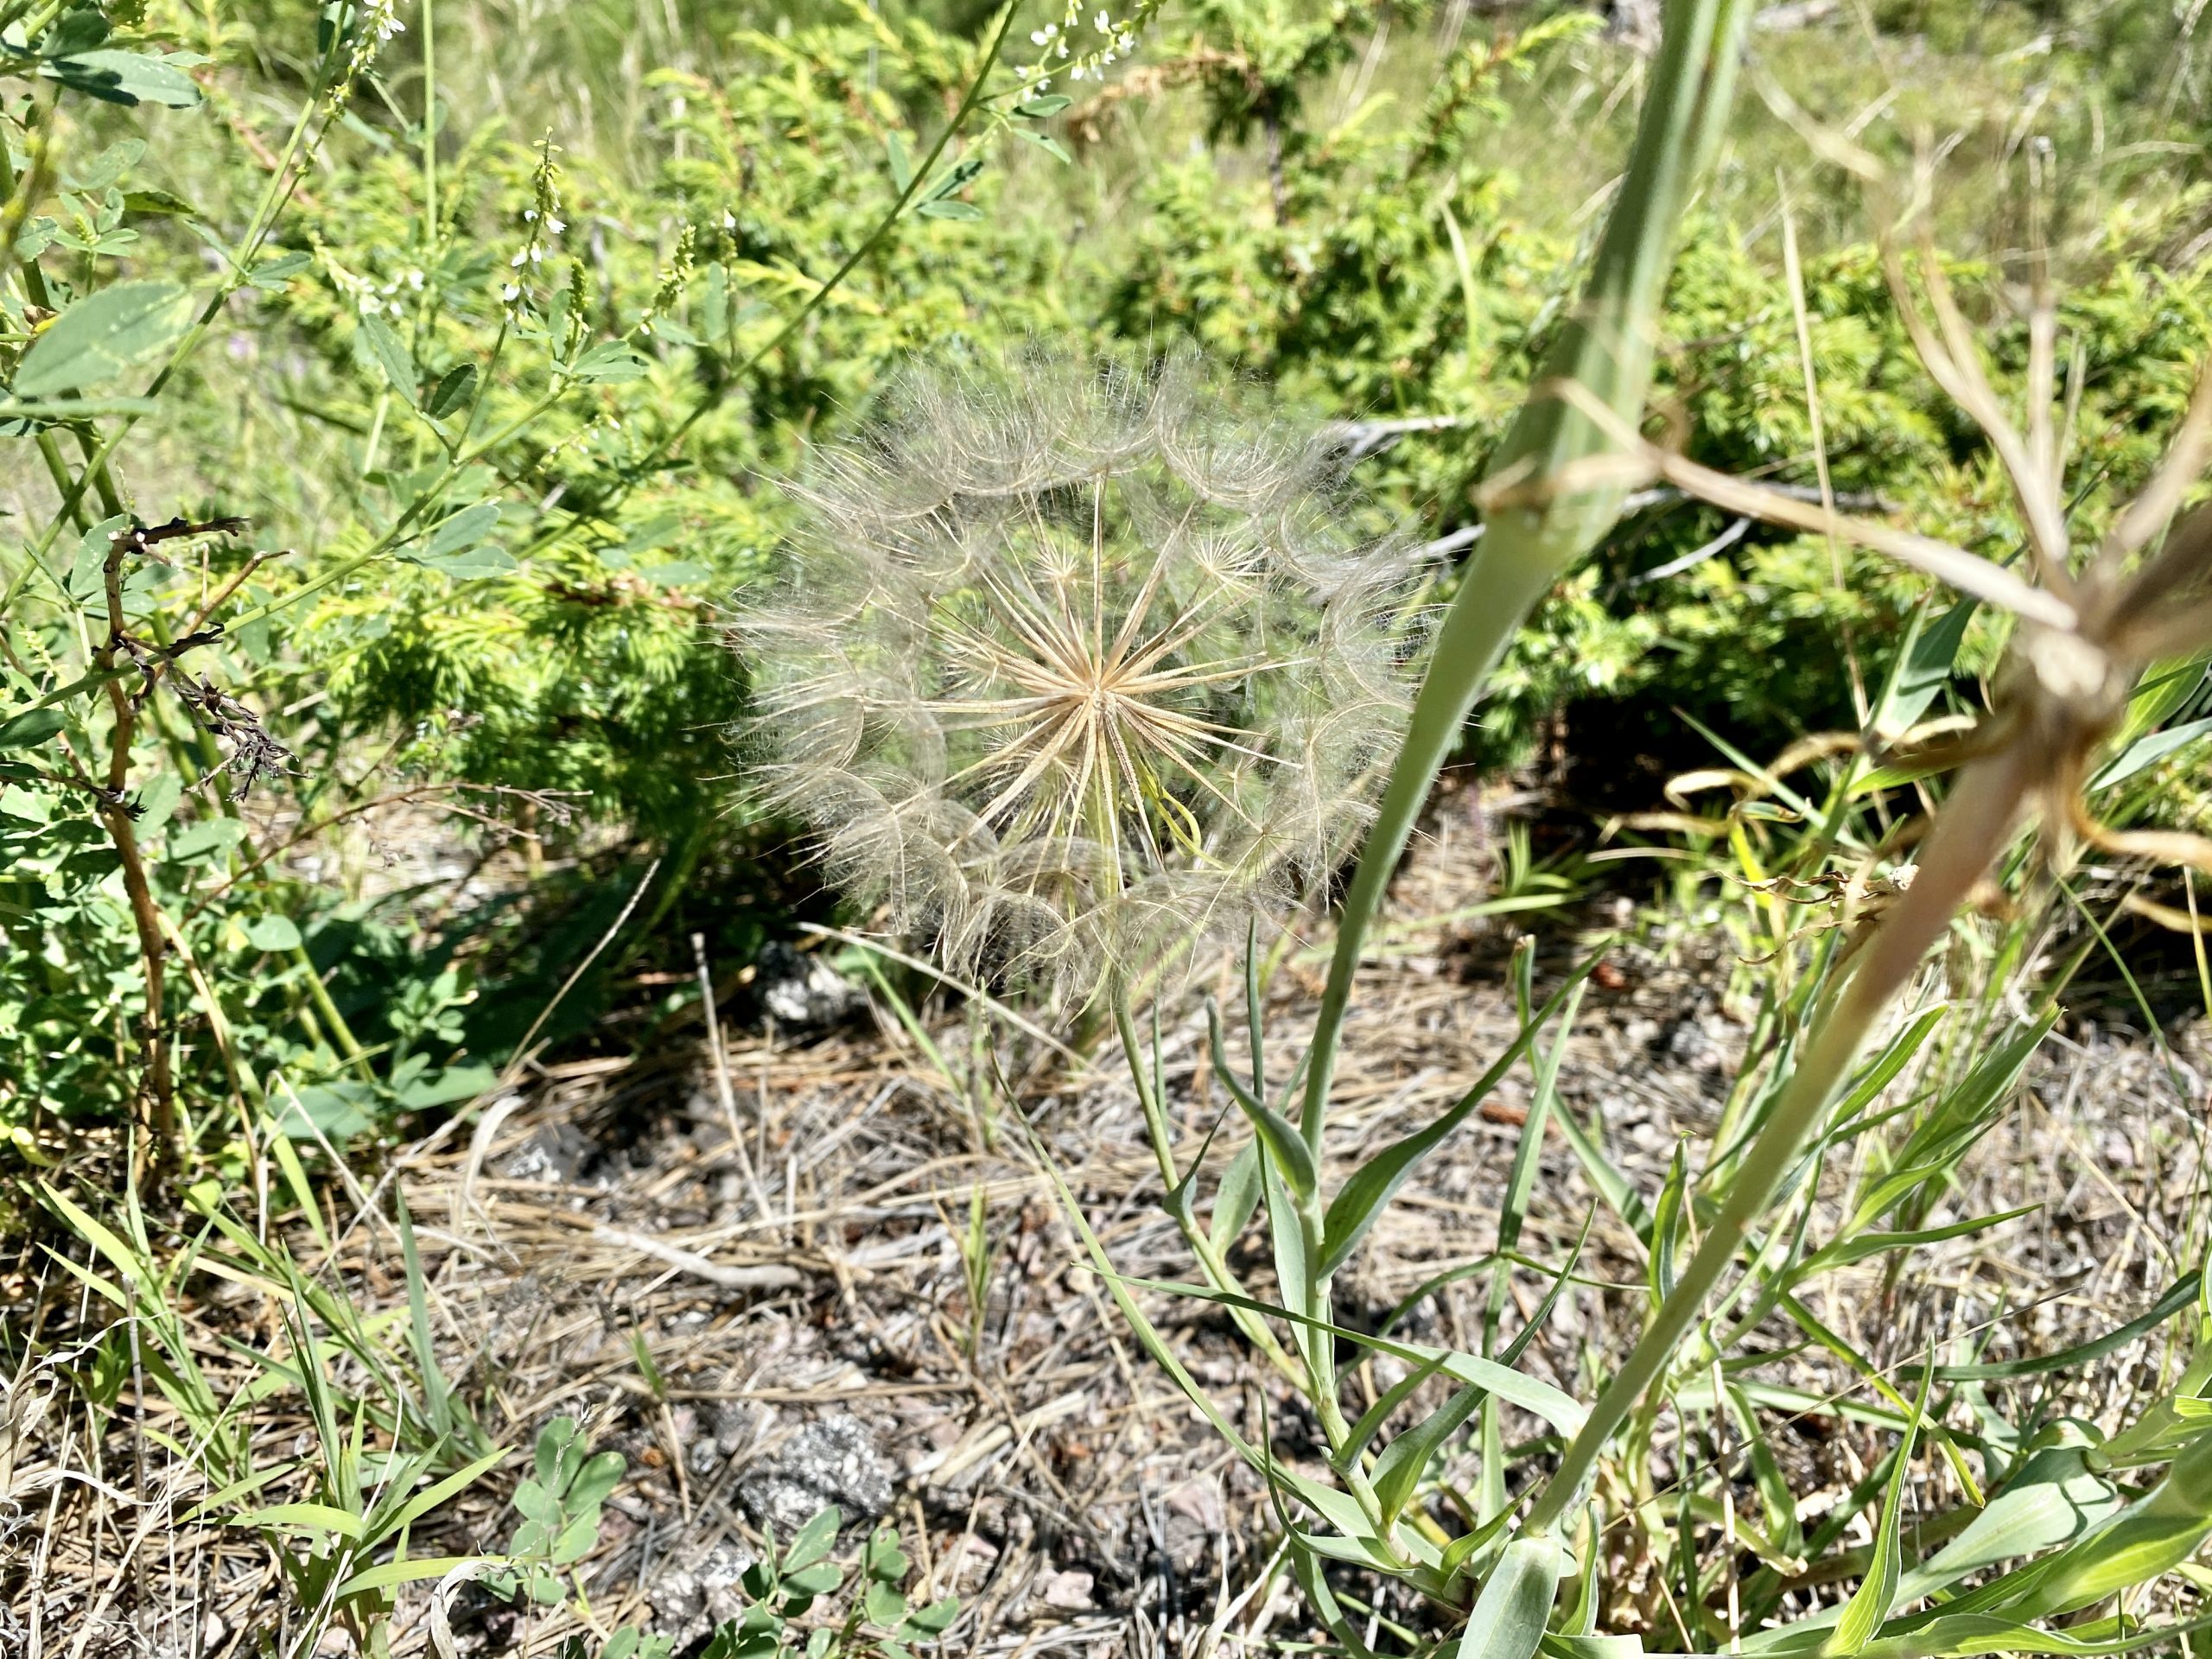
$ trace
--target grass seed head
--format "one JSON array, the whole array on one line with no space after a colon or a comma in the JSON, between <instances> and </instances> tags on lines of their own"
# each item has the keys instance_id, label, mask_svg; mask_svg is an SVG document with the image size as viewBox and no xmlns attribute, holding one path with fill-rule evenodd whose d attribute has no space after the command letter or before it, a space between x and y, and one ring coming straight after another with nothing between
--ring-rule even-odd
<instances>
[{"instance_id":1,"label":"grass seed head","mask_svg":"<svg viewBox=\"0 0 2212 1659\"><path fill-rule=\"evenodd\" d=\"M814 826L833 877L886 926L928 936L960 970L1082 995L1116 969L1133 976L1294 894L1329 867L1365 820L1371 791L1401 731L1408 677L1408 559L1395 544L1365 538L1326 445L1180 358L1138 372L1114 364L1068 365L1032 353L989 370L913 376L865 440L827 453L797 493L806 511L781 575L742 601L734 634L753 671L755 714L747 735L769 798Z\"/></svg>"}]
</instances>

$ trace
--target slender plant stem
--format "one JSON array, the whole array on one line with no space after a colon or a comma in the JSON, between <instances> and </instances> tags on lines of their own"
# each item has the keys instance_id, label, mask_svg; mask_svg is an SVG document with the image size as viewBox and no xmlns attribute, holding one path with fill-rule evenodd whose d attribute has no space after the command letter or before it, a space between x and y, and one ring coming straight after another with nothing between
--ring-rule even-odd
<instances>
[{"instance_id":1,"label":"slender plant stem","mask_svg":"<svg viewBox=\"0 0 2212 1659\"><path fill-rule=\"evenodd\" d=\"M1628 422L1638 416L1649 383L1659 305L1681 218L1720 141L1751 0L1668 0L1660 53L1632 150L1584 294L1500 452L1488 487L1514 486L1520 499L1486 514L1487 530L1442 624L1401 751L1347 893L1314 1035L1300 1127L1318 1153L1344 1020L1366 937L1437 772L1459 742L1464 721L1526 614L1618 517L1620 489L1555 490L1548 486L1571 464L1613 447L1591 417L1545 392L1541 383L1571 378Z\"/></svg>"},{"instance_id":2,"label":"slender plant stem","mask_svg":"<svg viewBox=\"0 0 2212 1659\"><path fill-rule=\"evenodd\" d=\"M1888 1004L1911 979L1923 957L2010 840L2036 772L2036 760L2012 744L1966 769L1923 847L1914 883L1878 927L1855 969L1830 995L1796 1069L1760 1132L1732 1175L1726 1200L1692 1259L1635 1348L1606 1386L1523 1521L1523 1531L1538 1534L1554 1527L1576 1500L1611 1435L1646 1390L1662 1375L1718 1281L1732 1262L1811 1128L1819 1121Z\"/></svg>"},{"instance_id":3,"label":"slender plant stem","mask_svg":"<svg viewBox=\"0 0 2212 1659\"><path fill-rule=\"evenodd\" d=\"M1182 1179L1176 1167L1171 1129L1142 1058L1143 1052L1125 990L1116 986L1109 995L1116 1024L1154 1155L1167 1189L1172 1192ZM1241 1332L1287 1379L1303 1388L1309 1379L1307 1370L1289 1355L1264 1321L1247 1310L1232 1306L1226 1310ZM1204 1228L1176 1213L1176 1222L1211 1289L1243 1294L1242 1286Z\"/></svg>"}]
</instances>

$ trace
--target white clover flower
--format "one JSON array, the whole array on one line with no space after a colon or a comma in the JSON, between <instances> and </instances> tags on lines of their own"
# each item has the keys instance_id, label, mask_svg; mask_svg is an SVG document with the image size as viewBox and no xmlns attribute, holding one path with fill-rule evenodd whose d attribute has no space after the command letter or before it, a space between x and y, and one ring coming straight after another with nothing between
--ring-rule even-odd
<instances>
[{"instance_id":1,"label":"white clover flower","mask_svg":"<svg viewBox=\"0 0 2212 1659\"><path fill-rule=\"evenodd\" d=\"M1406 560L1396 546L1361 541L1332 454L1308 429L1265 416L1182 359L1143 373L1054 364L1034 353L987 373L913 377L868 441L827 452L796 493L806 513L781 575L741 601L733 639L752 665L754 714L745 735L766 797L813 825L832 876L887 928L927 938L958 970L1077 995L1182 956L1184 947L1293 899L1330 869L1368 816L1370 793L1397 741L1407 691Z\"/></svg>"}]
</instances>

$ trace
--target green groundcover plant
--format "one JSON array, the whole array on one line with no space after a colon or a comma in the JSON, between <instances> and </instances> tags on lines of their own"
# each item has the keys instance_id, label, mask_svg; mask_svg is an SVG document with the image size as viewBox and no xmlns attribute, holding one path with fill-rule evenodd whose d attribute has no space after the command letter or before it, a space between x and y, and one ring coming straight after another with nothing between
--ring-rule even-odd
<instances>
[{"instance_id":1,"label":"green groundcover plant","mask_svg":"<svg viewBox=\"0 0 2212 1659\"><path fill-rule=\"evenodd\" d=\"M353 1135L482 1089L652 866L627 926L540 1034L574 1031L612 969L708 881L782 836L733 802L725 730L746 714L746 681L710 643L803 512L782 489L817 445L864 429L916 357L991 361L1032 341L1074 359L1117 338L1144 357L1185 340L1267 382L1348 454L1353 483L1426 554L1433 600L1450 598L1478 524L1471 501L1567 311L1580 235L1516 137L1567 89L1622 64L1572 15L1478 35L1427 8L1139 6L1126 17L804 9L779 19L702 10L688 32L622 15L270 3L213 14L161 5L29 10L9 24L4 353L15 478L0 656L0 1115L20 1156L54 1157L85 1129L138 1119L144 1150L237 1143L268 1098L293 1130ZM1675 761L1706 752L1694 720L1760 752L1853 720L1929 582L1865 551L1667 491L1645 492L1587 562L1553 575L1497 663L1471 743L1493 762L1631 728ZM2000 481L1921 375L1868 248L1831 235L1789 276L1752 244L1750 137L1715 170L1668 282L1653 379L1695 459L1815 490L1817 448L1839 499L1891 506L1975 552L2007 552ZM2082 512L2105 512L2146 475L2205 333L2196 186L2183 169L2114 163L2115 189L2068 233L2064 309ZM375 836L439 842L467 868L505 846L520 878L632 837L642 854L513 895L378 878ZM1999 264L1962 257L1946 266L1966 305L1986 308L2006 280ZM2146 141L2187 120L2186 88L2131 117ZM1993 667L2000 632L1975 617L1956 664ZM512 61L554 95L527 112L500 70ZM2025 364L2025 331L1994 322L1999 365ZM1618 101L1587 147L1603 161L1633 104ZM2070 75L2109 44L2068 36L2058 60Z\"/></svg>"}]
</instances>

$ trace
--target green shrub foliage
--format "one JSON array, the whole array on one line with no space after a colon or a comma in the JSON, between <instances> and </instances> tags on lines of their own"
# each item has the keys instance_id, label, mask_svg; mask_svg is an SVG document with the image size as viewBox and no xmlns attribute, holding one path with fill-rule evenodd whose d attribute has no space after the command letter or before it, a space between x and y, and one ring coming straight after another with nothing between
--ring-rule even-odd
<instances>
[{"instance_id":1,"label":"green shrub foliage","mask_svg":"<svg viewBox=\"0 0 2212 1659\"><path fill-rule=\"evenodd\" d=\"M481 1085L528 1020L480 1018L512 908L454 926L451 899L334 870L330 830L395 797L464 854L519 829L557 853L625 835L674 854L645 919L746 821L726 747L746 690L715 639L730 597L769 569L795 512L780 486L816 445L862 428L901 366L1007 348L1165 350L1186 340L1344 431L1382 512L1452 550L1478 520L1469 495L1555 326L1632 102L1603 98L1633 59L1580 13L1475 22L1440 7L1218 0L1137 7L1105 36L959 7L742 7L568 10L528 24L499 3L397 11L385 3L195 9L155 4L2 9L0 372L12 480L0 564L0 1119L33 1157L57 1123L174 1115L217 1142L241 1110L346 1134ZM1679 709L1757 752L1853 720L1850 672L1874 681L1925 584L1872 560L1662 498L1643 507L1539 611L1472 734L1484 759L1525 760L1545 735L1663 752ZM1812 488L1813 437L1771 178L1785 159L1806 229L1803 295L1833 486L1982 552L2009 553L2014 523L1989 457L1911 364L1870 249L1842 234L1837 178L1754 121L1684 244L1661 364L1664 410L1698 459ZM2200 188L2183 168L2110 165L2056 222L2087 518L2139 483L2207 340ZM1954 277L2005 367L2026 350L2003 302L2021 273L1963 238ZM1908 92L1925 107L1950 72L1977 109L2014 107L1992 54L1916 18L1938 49ZM2127 137L2167 138L2193 122L2189 83L2115 108ZM1987 139L1953 158L1988 194L1993 248L2018 245ZM1856 89L1803 69L1817 54L1777 48L1815 116ZM2050 71L2083 83L2107 44L2064 35ZM2159 60L2135 31L2113 65Z\"/></svg>"}]
</instances>

